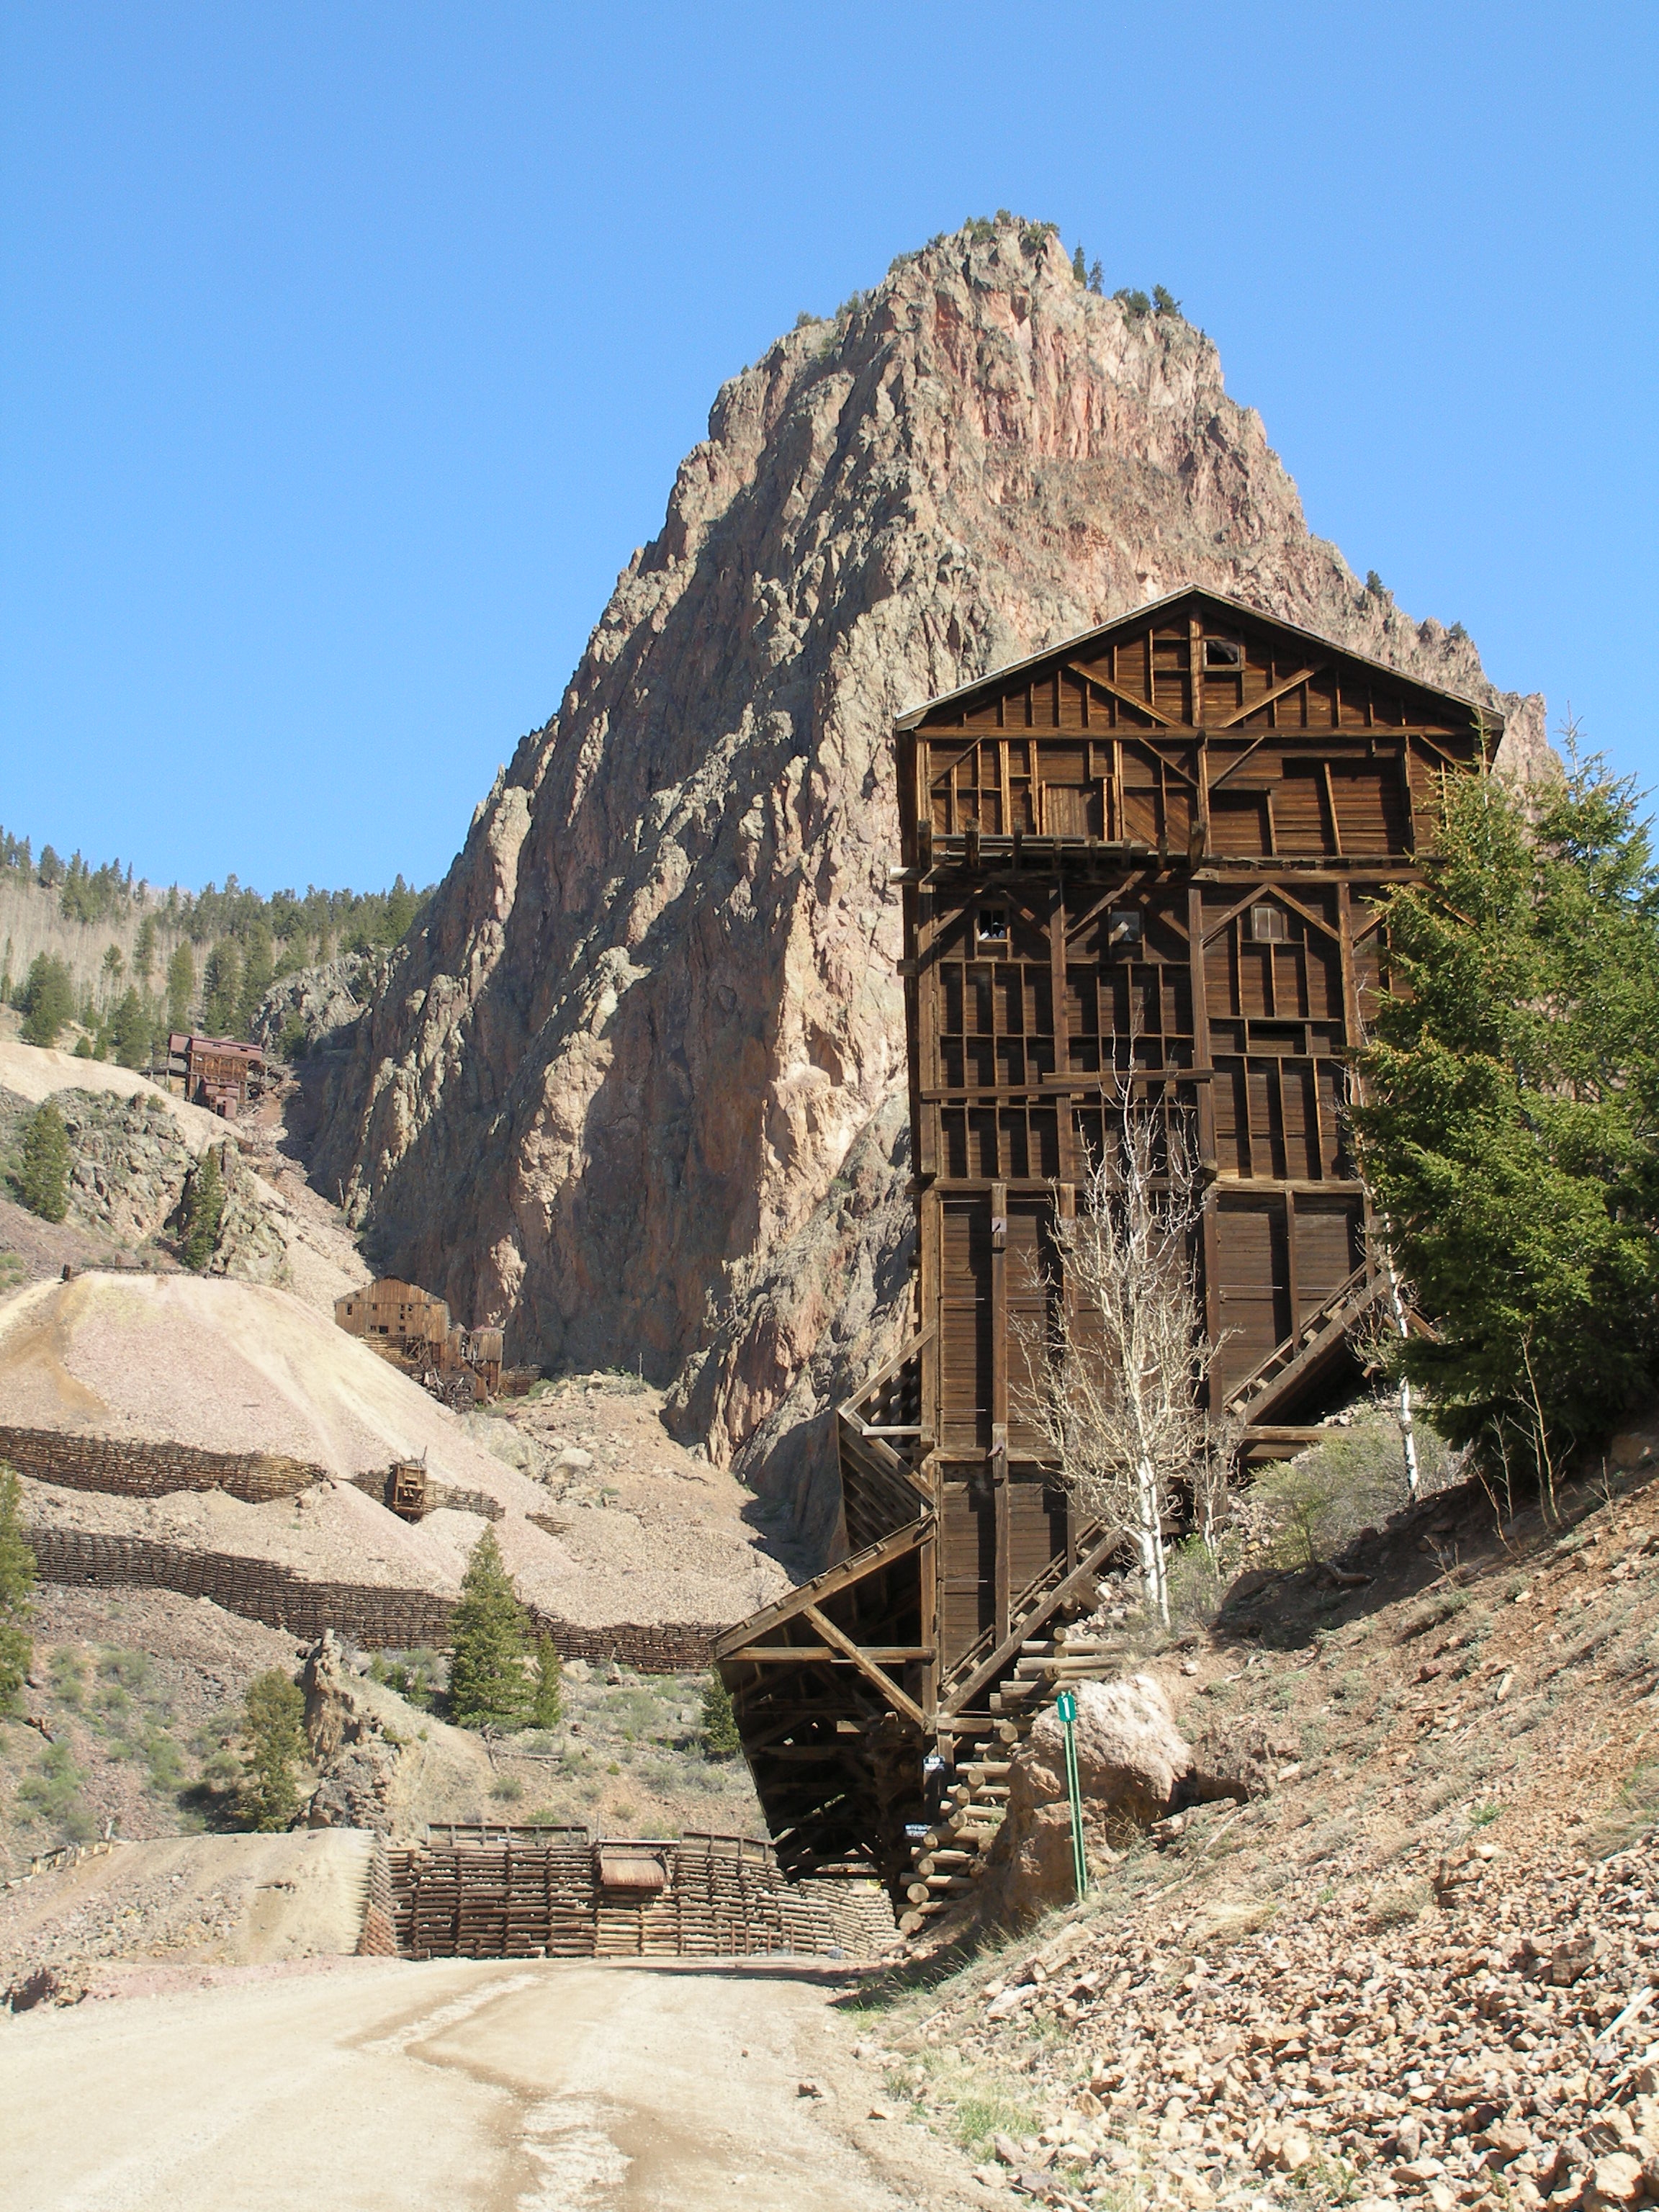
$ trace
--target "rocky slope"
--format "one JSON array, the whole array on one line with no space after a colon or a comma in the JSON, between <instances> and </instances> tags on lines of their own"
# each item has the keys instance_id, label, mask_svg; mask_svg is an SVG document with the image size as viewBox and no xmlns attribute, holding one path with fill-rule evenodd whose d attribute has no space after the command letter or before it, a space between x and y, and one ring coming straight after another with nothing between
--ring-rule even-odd
<instances>
[{"instance_id":1,"label":"rocky slope","mask_svg":"<svg viewBox=\"0 0 1659 2212\"><path fill-rule=\"evenodd\" d=\"M1659 1427L1650 1419L1591 1480L1561 1491L1556 1518L1531 1509L1500 1520L1474 1483L1446 1492L1362 1536L1330 1567L1249 1578L1213 1627L1144 1662L1193 1749L1202 1801L1137 1832L1101 1799L1085 1808L1091 1892L1012 1942L977 1942L935 1958L888 1997L879 2037L895 2092L985 2160L988 2187L1065 2206L1387 2203L1597 2212L1659 2200L1659 2046L1652 2008L1659 1961L1659 1774L1650 1749L1659 1680L1651 1591L1659 1566Z\"/></svg>"},{"instance_id":2,"label":"rocky slope","mask_svg":"<svg viewBox=\"0 0 1659 2212\"><path fill-rule=\"evenodd\" d=\"M511 1356L594 1365L619 1361L672 1384L681 1431L759 1475L811 1540L826 1535L834 1487L814 1480L814 1444L830 1405L902 1329L904 1220L898 908L885 879L898 842L888 735L896 712L1191 580L1232 593L1437 683L1494 698L1470 642L1361 588L1334 547L1314 538L1258 416L1227 398L1215 346L1178 315L1138 315L1080 287L1052 233L1005 222L937 240L829 322L799 326L720 391L705 440L682 463L662 532L624 570L554 719L526 738L477 811L462 853L331 1079L315 1170L368 1227L385 1263L507 1325ZM1543 745L1541 701L1508 701L1513 749Z\"/></svg>"},{"instance_id":3,"label":"rocky slope","mask_svg":"<svg viewBox=\"0 0 1659 2212\"><path fill-rule=\"evenodd\" d=\"M293 1163L277 1152L282 1103L273 1097L234 1124L164 1091L135 1071L0 1039L0 1169L15 1173L27 1117L45 1097L55 1097L67 1131L72 1160L65 1222L49 1225L10 1202L5 1175L0 1173L0 1247L14 1248L22 1272L35 1277L56 1274L65 1261L77 1267L175 1268L186 1182L210 1147L219 1158L226 1196L209 1273L287 1289L331 1317L335 1299L368 1279L368 1270L337 1212L307 1188Z\"/></svg>"}]
</instances>

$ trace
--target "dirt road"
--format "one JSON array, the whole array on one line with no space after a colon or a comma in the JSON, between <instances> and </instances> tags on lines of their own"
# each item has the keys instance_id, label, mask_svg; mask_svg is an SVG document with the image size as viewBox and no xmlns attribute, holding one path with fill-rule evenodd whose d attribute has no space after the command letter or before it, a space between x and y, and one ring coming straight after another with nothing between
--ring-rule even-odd
<instances>
[{"instance_id":1,"label":"dirt road","mask_svg":"<svg viewBox=\"0 0 1659 2212\"><path fill-rule=\"evenodd\" d=\"M909 2123L867 2118L880 2082L850 2051L859 2029L834 2003L849 1984L830 1972L759 1966L682 1971L524 1962L401 1964L363 1960L324 1972L0 2016L0 2078L8 2118L0 2132L0 2201L18 2212L945 2212L990 2200L956 2155Z\"/></svg>"}]
</instances>

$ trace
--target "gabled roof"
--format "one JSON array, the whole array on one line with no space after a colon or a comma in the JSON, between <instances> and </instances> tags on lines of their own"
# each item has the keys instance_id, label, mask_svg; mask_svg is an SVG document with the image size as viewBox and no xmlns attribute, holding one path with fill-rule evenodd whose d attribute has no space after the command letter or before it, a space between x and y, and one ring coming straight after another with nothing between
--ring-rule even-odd
<instances>
[{"instance_id":1,"label":"gabled roof","mask_svg":"<svg viewBox=\"0 0 1659 2212\"><path fill-rule=\"evenodd\" d=\"M1194 586L1185 586L1087 631L1076 634L919 705L896 718L894 727L909 732L938 710L1005 689L1014 678L1145 629L1148 623L1180 607L1198 606L1230 622L1269 630L1317 651L1323 664L1336 663L1382 679L1395 687L1454 704L1462 717L1481 717L1491 748L1504 732L1503 715L1464 695L1437 685L1231 597Z\"/></svg>"}]
</instances>

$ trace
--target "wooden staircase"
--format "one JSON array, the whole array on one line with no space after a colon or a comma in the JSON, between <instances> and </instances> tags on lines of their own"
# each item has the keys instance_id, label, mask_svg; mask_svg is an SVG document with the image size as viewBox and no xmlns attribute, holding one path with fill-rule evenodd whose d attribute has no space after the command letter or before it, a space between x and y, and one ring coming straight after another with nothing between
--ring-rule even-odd
<instances>
[{"instance_id":1,"label":"wooden staircase","mask_svg":"<svg viewBox=\"0 0 1659 2212\"><path fill-rule=\"evenodd\" d=\"M916 1936L934 1918L967 1903L987 1869L990 1850L1006 1815L1013 1759L1040 1715L1062 1689L1083 1681L1113 1679L1129 1652L1126 1644L1080 1624L1057 1627L1052 1638L1025 1642L1012 1672L988 1698L989 1720L941 1729L934 1751L939 1804L933 1821L913 1841L910 1872L905 1882L898 1923L902 1935Z\"/></svg>"}]
</instances>

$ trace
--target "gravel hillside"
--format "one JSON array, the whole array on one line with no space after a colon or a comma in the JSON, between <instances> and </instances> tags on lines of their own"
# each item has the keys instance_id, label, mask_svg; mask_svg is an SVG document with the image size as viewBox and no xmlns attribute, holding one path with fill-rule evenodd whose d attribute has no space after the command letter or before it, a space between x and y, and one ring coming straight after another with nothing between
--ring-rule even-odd
<instances>
[{"instance_id":1,"label":"gravel hillside","mask_svg":"<svg viewBox=\"0 0 1659 2212\"><path fill-rule=\"evenodd\" d=\"M1535 1512L1498 1523L1479 1491L1449 1492L1321 1570L1269 1579L1209 1632L1152 1662L1191 1740L1275 1740L1283 1753L1266 1795L1178 1813L1119 1856L1097 1854L1091 1899L971 1956L946 1952L886 1999L878 2033L896 2091L979 2154L987 2191L1069 2206L1411 2201L1435 2212L1468 2204L1605 2212L1659 2197L1659 1838L1655 1586L1659 1583L1659 1498L1653 1437L1634 1438L1625 1456L1639 1468L1569 1492L1549 1525Z\"/></svg>"}]
</instances>

